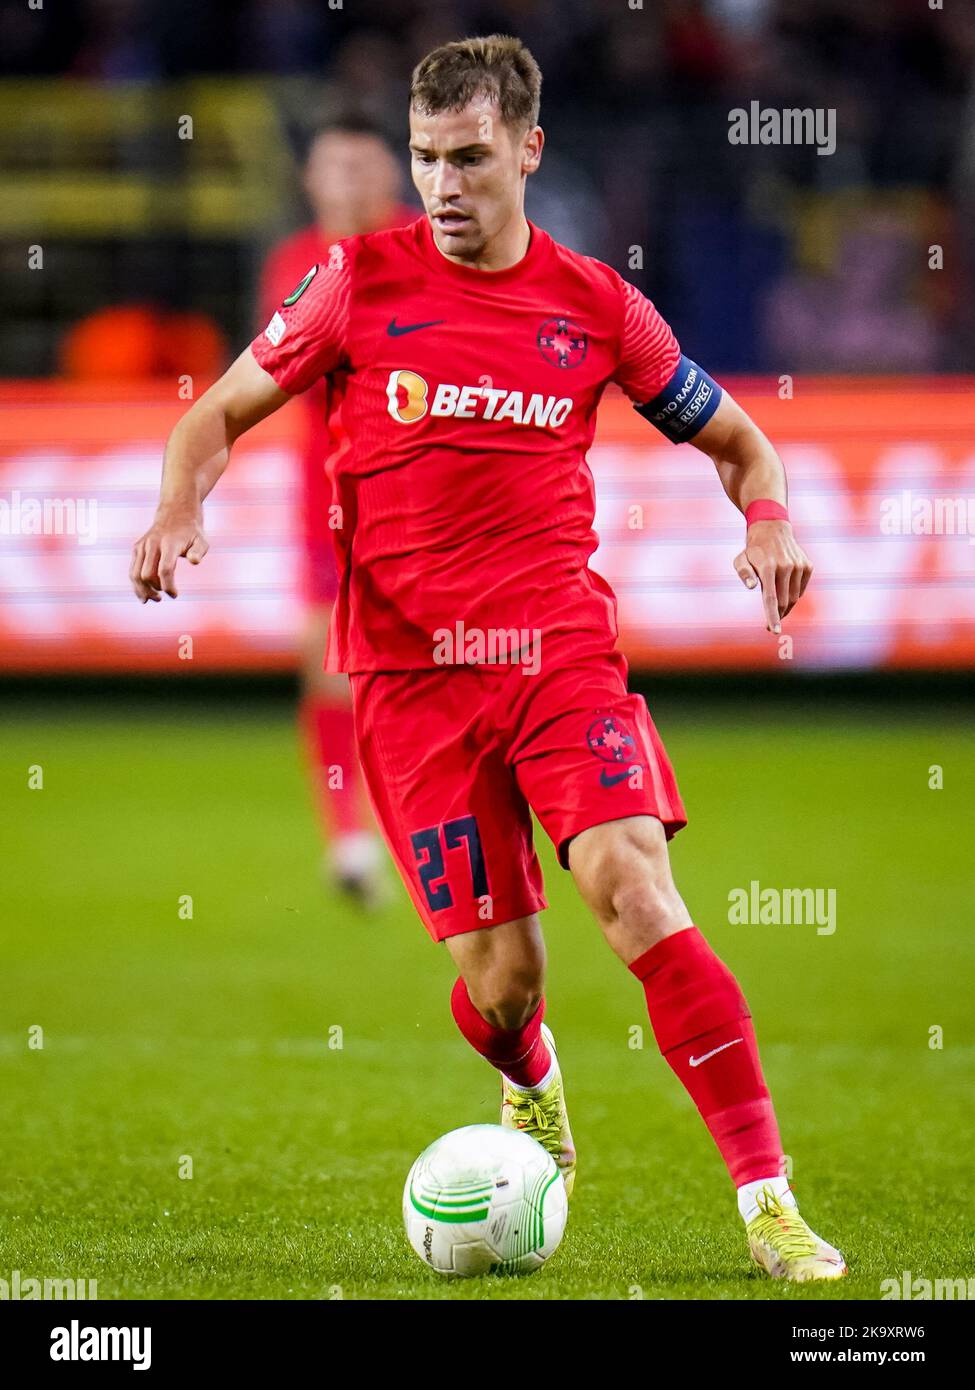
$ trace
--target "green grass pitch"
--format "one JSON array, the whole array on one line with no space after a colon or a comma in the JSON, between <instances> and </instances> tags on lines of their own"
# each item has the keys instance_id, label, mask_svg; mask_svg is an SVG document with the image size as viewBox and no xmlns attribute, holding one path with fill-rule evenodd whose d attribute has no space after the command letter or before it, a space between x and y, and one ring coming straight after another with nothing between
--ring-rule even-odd
<instances>
[{"instance_id":1,"label":"green grass pitch","mask_svg":"<svg viewBox=\"0 0 975 1390\"><path fill-rule=\"evenodd\" d=\"M799 1197L811 1225L845 1251L852 1275L838 1286L774 1287L749 1263L729 1179L697 1114L654 1046L639 987L607 949L545 841L549 1020L557 1033L580 1158L577 1188L563 1245L544 1270L531 1278L447 1283L426 1270L406 1244L400 1220L401 1186L414 1155L448 1128L497 1119L497 1079L457 1034L449 1013L450 957L430 942L400 890L392 908L370 918L328 897L319 883L317 837L287 705L166 706L160 699L6 714L3 747L4 862L0 1034L0 1277L96 1277L100 1298L669 1299L878 1299L885 1277L969 1277L974 1184L967 1124L973 1081L970 811L974 736L960 716L800 706L686 703L673 695L652 707L677 769L691 822L674 843L675 876L695 919L737 974L750 1001ZM836 889L837 931L827 937L810 926L730 926L727 894L755 879L763 886ZM928 788L930 765L944 767L944 789ZM28 767L43 768L43 789L28 790ZM179 917L181 895L192 896L192 920ZM43 1028L43 1049L27 1046L34 1026ZM943 1048L928 1046L931 1028L943 1029Z\"/></svg>"}]
</instances>

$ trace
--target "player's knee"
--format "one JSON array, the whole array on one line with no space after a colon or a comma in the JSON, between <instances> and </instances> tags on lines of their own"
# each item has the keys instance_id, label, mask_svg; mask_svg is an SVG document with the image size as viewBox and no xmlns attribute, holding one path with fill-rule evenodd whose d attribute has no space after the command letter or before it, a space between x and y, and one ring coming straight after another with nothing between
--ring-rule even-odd
<instances>
[{"instance_id":1,"label":"player's knee","mask_svg":"<svg viewBox=\"0 0 975 1390\"><path fill-rule=\"evenodd\" d=\"M515 1029L524 1026L536 1011L542 996L543 982L538 972L526 966L516 971L491 972L477 980L473 985L468 981L468 993L474 1006L485 1020L497 1029Z\"/></svg>"},{"instance_id":2,"label":"player's knee","mask_svg":"<svg viewBox=\"0 0 975 1390\"><path fill-rule=\"evenodd\" d=\"M639 934L647 948L656 941L687 924L687 912L668 873L665 878L655 877L637 871L623 875L610 896L608 920L610 925L623 927L632 935Z\"/></svg>"},{"instance_id":3,"label":"player's knee","mask_svg":"<svg viewBox=\"0 0 975 1390\"><path fill-rule=\"evenodd\" d=\"M586 834L593 837L581 847L579 868L573 867L581 890L605 929L624 926L630 931L645 934L649 943L687 923L687 912L672 879L664 831L659 821L644 817L596 827Z\"/></svg>"}]
</instances>

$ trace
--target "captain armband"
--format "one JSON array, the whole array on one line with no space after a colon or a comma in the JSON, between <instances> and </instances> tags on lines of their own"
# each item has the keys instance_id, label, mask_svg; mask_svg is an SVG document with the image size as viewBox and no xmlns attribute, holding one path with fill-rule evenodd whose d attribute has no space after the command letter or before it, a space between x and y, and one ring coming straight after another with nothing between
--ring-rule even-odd
<instances>
[{"instance_id":1,"label":"captain armband","mask_svg":"<svg viewBox=\"0 0 975 1390\"><path fill-rule=\"evenodd\" d=\"M637 412L675 443L682 443L692 439L714 414L722 397L722 388L697 364L682 354L675 372L663 390L649 402L635 407Z\"/></svg>"}]
</instances>

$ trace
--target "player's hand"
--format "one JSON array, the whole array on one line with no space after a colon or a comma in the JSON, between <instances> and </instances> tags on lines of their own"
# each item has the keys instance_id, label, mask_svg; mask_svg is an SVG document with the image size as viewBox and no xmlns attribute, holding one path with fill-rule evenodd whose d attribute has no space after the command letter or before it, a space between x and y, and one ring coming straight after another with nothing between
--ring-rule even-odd
<instances>
[{"instance_id":1,"label":"player's hand","mask_svg":"<svg viewBox=\"0 0 975 1390\"><path fill-rule=\"evenodd\" d=\"M176 599L175 572L177 558L184 557L192 564L198 564L205 556L209 547L204 533L201 514L187 511L159 511L150 529L134 544L129 574L135 594L141 603L161 601L163 592Z\"/></svg>"},{"instance_id":2,"label":"player's hand","mask_svg":"<svg viewBox=\"0 0 975 1390\"><path fill-rule=\"evenodd\" d=\"M793 608L805 590L812 572L812 566L807 556L794 537L791 525L787 520L755 521L747 530L745 549L734 559L734 568L747 588L761 587L767 629L775 634L781 632L781 622Z\"/></svg>"}]
</instances>

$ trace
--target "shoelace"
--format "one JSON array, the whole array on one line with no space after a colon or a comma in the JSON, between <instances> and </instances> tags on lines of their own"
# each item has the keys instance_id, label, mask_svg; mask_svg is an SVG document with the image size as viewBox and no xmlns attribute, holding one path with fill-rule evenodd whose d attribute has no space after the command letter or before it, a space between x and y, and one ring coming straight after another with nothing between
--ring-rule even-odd
<instances>
[{"instance_id":1,"label":"shoelace","mask_svg":"<svg viewBox=\"0 0 975 1390\"><path fill-rule=\"evenodd\" d=\"M769 1242L778 1252L787 1257L798 1257L816 1254L816 1245L804 1220L794 1208L785 1209L767 1187L755 1198L761 1214L752 1220L750 1233Z\"/></svg>"},{"instance_id":2,"label":"shoelace","mask_svg":"<svg viewBox=\"0 0 975 1390\"><path fill-rule=\"evenodd\" d=\"M543 1103L536 1097L521 1095L509 1087L507 1099L512 1108L517 1128L526 1131L539 1142L558 1160L561 1150L561 1130L559 1119L558 1092L553 1090L552 1097Z\"/></svg>"}]
</instances>

